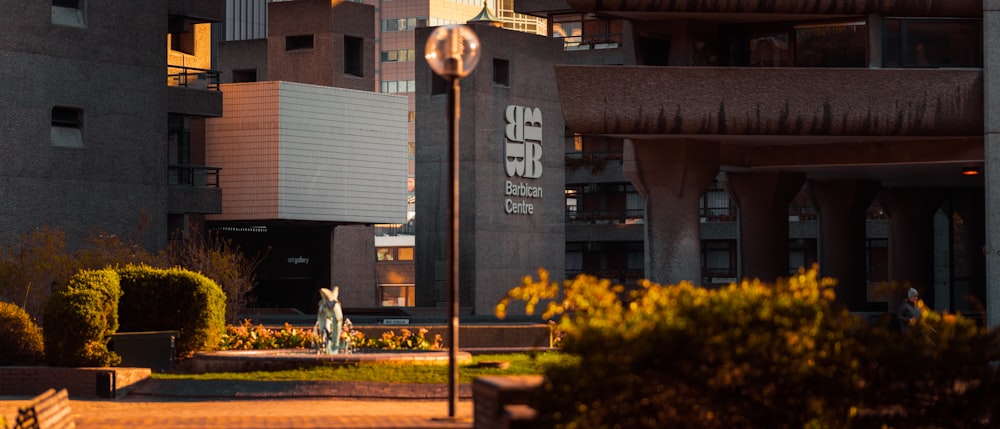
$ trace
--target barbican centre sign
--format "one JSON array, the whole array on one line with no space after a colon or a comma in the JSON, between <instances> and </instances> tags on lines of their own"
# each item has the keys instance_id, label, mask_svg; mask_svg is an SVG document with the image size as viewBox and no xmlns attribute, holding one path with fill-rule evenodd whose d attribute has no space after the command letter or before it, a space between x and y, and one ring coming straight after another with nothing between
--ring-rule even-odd
<instances>
[{"instance_id":1,"label":"barbican centre sign","mask_svg":"<svg viewBox=\"0 0 1000 429\"><path fill-rule=\"evenodd\" d=\"M542 187L532 185L533 180L541 177L542 173L542 117L540 109L512 105L506 107L505 116L506 121L505 132L505 171L508 178L505 182L505 192L504 209L507 214L528 215L534 214L534 205L544 196ZM525 179L533 179L527 183Z\"/></svg>"}]
</instances>

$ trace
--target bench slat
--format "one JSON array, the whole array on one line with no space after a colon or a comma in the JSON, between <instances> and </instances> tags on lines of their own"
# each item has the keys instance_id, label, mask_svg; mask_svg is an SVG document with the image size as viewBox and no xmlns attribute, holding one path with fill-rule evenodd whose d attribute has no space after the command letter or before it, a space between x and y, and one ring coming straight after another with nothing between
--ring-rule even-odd
<instances>
[{"instance_id":1,"label":"bench slat","mask_svg":"<svg viewBox=\"0 0 1000 429\"><path fill-rule=\"evenodd\" d=\"M14 429L25 429L29 428L42 429L75 429L75 424L69 404L68 390L64 389L57 391L53 389L49 389L32 399L32 403L20 409Z\"/></svg>"}]
</instances>

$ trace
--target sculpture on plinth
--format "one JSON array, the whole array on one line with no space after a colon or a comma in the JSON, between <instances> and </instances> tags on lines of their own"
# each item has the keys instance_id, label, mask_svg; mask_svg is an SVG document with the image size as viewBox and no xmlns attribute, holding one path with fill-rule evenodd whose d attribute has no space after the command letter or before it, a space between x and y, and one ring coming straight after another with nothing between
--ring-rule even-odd
<instances>
[{"instance_id":1,"label":"sculpture on plinth","mask_svg":"<svg viewBox=\"0 0 1000 429\"><path fill-rule=\"evenodd\" d=\"M321 343L318 351L322 353L333 354L339 353L341 349L341 332L343 331L344 317L341 305L339 301L339 287L335 286L331 289L321 287L320 292L321 298L317 315L317 321L314 329Z\"/></svg>"}]
</instances>

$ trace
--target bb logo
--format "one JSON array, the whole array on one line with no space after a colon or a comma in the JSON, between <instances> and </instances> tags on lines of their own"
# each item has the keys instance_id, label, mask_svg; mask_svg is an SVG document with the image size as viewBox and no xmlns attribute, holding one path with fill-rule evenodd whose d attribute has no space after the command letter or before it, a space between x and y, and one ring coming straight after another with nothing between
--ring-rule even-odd
<instances>
[{"instance_id":1,"label":"bb logo","mask_svg":"<svg viewBox=\"0 0 1000 429\"><path fill-rule=\"evenodd\" d=\"M508 177L539 178L542 173L542 165L540 161L542 154L541 144L542 140L542 117L540 109L511 105L506 108L505 116L506 120L505 133L506 140L505 151L505 169Z\"/></svg>"}]
</instances>

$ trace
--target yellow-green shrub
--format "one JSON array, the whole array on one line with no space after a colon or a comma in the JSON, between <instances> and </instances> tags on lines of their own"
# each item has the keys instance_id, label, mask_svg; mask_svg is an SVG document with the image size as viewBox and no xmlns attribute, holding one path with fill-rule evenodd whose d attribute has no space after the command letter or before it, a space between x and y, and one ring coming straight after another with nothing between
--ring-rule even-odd
<instances>
[{"instance_id":1,"label":"yellow-green shrub","mask_svg":"<svg viewBox=\"0 0 1000 429\"><path fill-rule=\"evenodd\" d=\"M186 357L197 351L217 350L225 327L225 296L222 290L215 282L200 274L179 268L159 269L143 265L130 265L116 269L121 278L121 287L124 293L119 308L123 331L147 331L176 330L180 333L175 345L179 356Z\"/></svg>"},{"instance_id":2,"label":"yellow-green shrub","mask_svg":"<svg viewBox=\"0 0 1000 429\"><path fill-rule=\"evenodd\" d=\"M39 327L22 308L12 303L0 302L0 351L0 365L35 365L44 359L42 331Z\"/></svg>"},{"instance_id":3,"label":"yellow-green shrub","mask_svg":"<svg viewBox=\"0 0 1000 429\"><path fill-rule=\"evenodd\" d=\"M770 284L748 281L712 290L686 283L664 286L644 282L639 289L628 293L607 281L584 275L565 282L563 291L541 270L537 281L527 276L497 307L497 315L502 317L513 299L533 304L551 299L543 318L559 317L558 328L563 334L564 351L580 356L577 364L547 369L545 386L535 402L540 412L539 427L594 428L612 427L645 428L814 428L877 427L888 421L914 427L939 422L951 428L958 419L977 418L997 405L996 372L988 363L997 357L997 334L971 328L957 317L940 318L930 311L914 335L903 336L854 317L834 301L833 280L817 278L816 268ZM928 398L941 398L961 414L948 413ZM909 414L889 417L880 411L898 409L901 404ZM957 367L953 369L933 369L943 363ZM932 342L935 352L924 351Z\"/></svg>"},{"instance_id":4,"label":"yellow-green shrub","mask_svg":"<svg viewBox=\"0 0 1000 429\"><path fill-rule=\"evenodd\" d=\"M44 312L45 324L43 335L47 362L54 366L108 366L117 365L120 361L120 356L106 349L109 338L118 328L118 301L122 294L118 276L113 270L104 270L85 270L72 277L67 284L53 292L47 301Z\"/></svg>"}]
</instances>

